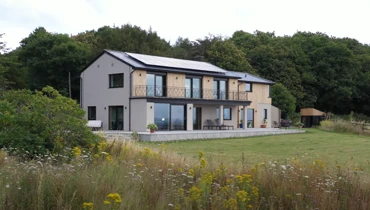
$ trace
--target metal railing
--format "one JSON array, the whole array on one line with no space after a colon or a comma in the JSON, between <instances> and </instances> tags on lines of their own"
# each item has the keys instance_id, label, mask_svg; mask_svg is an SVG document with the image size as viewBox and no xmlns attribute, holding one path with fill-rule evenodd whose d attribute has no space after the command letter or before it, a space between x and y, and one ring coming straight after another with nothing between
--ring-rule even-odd
<instances>
[{"instance_id":1,"label":"metal railing","mask_svg":"<svg viewBox=\"0 0 370 210\"><path fill-rule=\"evenodd\" d=\"M244 101L248 100L248 96L247 92L241 91L226 91L209 89L195 88L168 87L167 86L145 85L138 85L134 87L134 97L153 97L176 98L184 98L207 99L230 100L237 100Z\"/></svg>"}]
</instances>

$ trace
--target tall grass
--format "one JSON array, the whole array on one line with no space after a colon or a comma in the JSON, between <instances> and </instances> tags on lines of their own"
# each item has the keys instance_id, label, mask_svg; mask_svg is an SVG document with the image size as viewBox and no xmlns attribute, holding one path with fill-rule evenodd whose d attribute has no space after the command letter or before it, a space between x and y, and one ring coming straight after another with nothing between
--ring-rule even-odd
<instances>
[{"instance_id":1,"label":"tall grass","mask_svg":"<svg viewBox=\"0 0 370 210\"><path fill-rule=\"evenodd\" d=\"M370 135L370 130L363 130L362 128L362 124L365 122L353 122L346 120L340 119L336 119L338 120L325 120L320 122L320 124L319 129L327 131L331 131L335 132L344 133L359 134L366 135ZM369 126L365 126L365 128L370 129Z\"/></svg>"},{"instance_id":2,"label":"tall grass","mask_svg":"<svg viewBox=\"0 0 370 210\"><path fill-rule=\"evenodd\" d=\"M344 170L339 166L330 169L322 160L309 161L296 158L292 158L281 161L272 161L257 164L253 167L229 168L227 164L209 165L206 159L211 158L199 151L198 161L188 160L166 151L166 147L162 146L160 150L154 151L148 148L141 148L135 143L127 141L122 143L118 143L93 145L90 151L83 151L78 148L68 149L72 156L55 156L51 155L40 157L30 161L23 161L18 158L6 156L5 151L0 152L0 209L101 209L281 209L370 209L370 187L365 176L358 169Z\"/></svg>"}]
</instances>

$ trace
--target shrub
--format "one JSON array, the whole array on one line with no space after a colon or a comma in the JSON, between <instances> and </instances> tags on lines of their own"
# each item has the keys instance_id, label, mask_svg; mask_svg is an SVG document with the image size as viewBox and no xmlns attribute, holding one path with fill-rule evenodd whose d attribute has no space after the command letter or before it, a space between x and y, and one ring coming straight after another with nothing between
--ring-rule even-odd
<instances>
[{"instance_id":1,"label":"shrub","mask_svg":"<svg viewBox=\"0 0 370 210\"><path fill-rule=\"evenodd\" d=\"M87 121L83 119L85 113L74 100L64 97L51 87L46 87L41 90L34 93L28 90L8 91L0 96L0 147L4 147L10 151L16 151L31 157L37 154L45 154L50 152L55 153L61 153L65 147L73 147L78 146L85 147L92 143L98 142L100 138L92 133L86 126Z\"/></svg>"},{"instance_id":2,"label":"shrub","mask_svg":"<svg viewBox=\"0 0 370 210\"><path fill-rule=\"evenodd\" d=\"M364 122L351 122L346 120L338 119L336 120L325 120L320 122L320 124L319 129L327 131L330 131L342 133L346 133L359 134L370 135L370 133L362 130L362 123Z\"/></svg>"}]
</instances>

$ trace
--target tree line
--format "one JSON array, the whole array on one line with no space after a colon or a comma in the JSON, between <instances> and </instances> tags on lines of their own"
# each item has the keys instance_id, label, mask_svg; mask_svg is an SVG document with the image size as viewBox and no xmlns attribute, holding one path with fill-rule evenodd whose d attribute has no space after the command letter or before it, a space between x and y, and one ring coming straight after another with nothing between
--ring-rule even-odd
<instances>
[{"instance_id":1,"label":"tree line","mask_svg":"<svg viewBox=\"0 0 370 210\"><path fill-rule=\"evenodd\" d=\"M297 32L291 36L277 36L272 32L266 32L256 31L252 33L241 31L235 31L231 37L224 37L209 35L196 40L180 37L172 44L159 36L155 31L143 29L137 26L128 24L118 27L105 26L95 30L85 31L73 36L49 32L43 27L36 28L29 36L20 41L20 45L17 49L9 51L0 33L0 89L22 89L39 90L48 85L53 87L64 95L68 96L68 76L70 72L72 84L72 98L79 100L79 79L80 71L96 56L105 49L131 52L210 62L225 69L235 71L248 72L276 82L272 89L273 104L283 108L283 115L287 116L303 107L314 107L322 111L343 114L354 112L370 116L370 46L349 38L337 38L323 33Z\"/></svg>"}]
</instances>

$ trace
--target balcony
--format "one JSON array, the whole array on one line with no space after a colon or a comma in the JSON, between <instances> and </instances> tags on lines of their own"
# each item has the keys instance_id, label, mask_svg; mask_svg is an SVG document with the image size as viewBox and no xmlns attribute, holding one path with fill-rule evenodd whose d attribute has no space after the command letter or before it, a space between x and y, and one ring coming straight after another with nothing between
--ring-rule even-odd
<instances>
[{"instance_id":1,"label":"balcony","mask_svg":"<svg viewBox=\"0 0 370 210\"><path fill-rule=\"evenodd\" d=\"M248 96L247 92L241 91L242 92L236 91L226 91L209 89L205 89L199 88L200 89L192 88L170 87L165 86L143 85L139 85L134 87L134 97L148 97L171 98L184 98L199 99L222 100L229 100L246 101L248 100Z\"/></svg>"}]
</instances>

